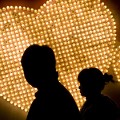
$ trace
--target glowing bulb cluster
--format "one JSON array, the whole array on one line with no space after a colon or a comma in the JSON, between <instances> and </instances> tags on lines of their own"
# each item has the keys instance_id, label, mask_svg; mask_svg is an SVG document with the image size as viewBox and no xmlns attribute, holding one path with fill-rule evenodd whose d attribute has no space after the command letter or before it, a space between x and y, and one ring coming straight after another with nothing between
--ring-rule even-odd
<instances>
[{"instance_id":1,"label":"glowing bulb cluster","mask_svg":"<svg viewBox=\"0 0 120 120\"><path fill-rule=\"evenodd\" d=\"M80 93L78 88L79 84L77 81L77 77L80 70L87 67L96 67L100 69L104 72L107 72L110 64L114 57L115 53L114 46L116 38L116 29L115 22L111 13L102 2L101 4L99 0L49 0L42 6L37 10L32 9L24 7L15 7L9 6L0 10L0 15L0 69L1 73L0 78L1 92L1 96L12 104L17 106L26 111L28 111L30 105L34 98L34 94L36 91L36 89L32 88L26 81L23 74L22 68L20 63L21 57L25 49L31 44L35 43L41 45L46 44L50 46L54 51L56 56L57 64L57 69L59 73L59 79L62 84L70 91L74 98L79 108L80 108L83 103L85 99L81 97Z\"/></svg>"}]
</instances>

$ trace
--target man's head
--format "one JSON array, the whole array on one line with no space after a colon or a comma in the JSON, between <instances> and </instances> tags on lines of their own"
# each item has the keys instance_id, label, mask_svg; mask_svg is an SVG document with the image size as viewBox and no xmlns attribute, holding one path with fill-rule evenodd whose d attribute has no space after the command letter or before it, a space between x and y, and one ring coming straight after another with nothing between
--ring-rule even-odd
<instances>
[{"instance_id":1,"label":"man's head","mask_svg":"<svg viewBox=\"0 0 120 120\"><path fill-rule=\"evenodd\" d=\"M52 49L46 45L40 46L36 44L32 44L34 45L31 45L25 50L21 60L22 65L25 77L28 83L34 87L40 87L38 86L42 84L46 84L50 82L53 82L48 80L52 79L50 80L54 79L56 72L56 62L54 53Z\"/></svg>"}]
</instances>

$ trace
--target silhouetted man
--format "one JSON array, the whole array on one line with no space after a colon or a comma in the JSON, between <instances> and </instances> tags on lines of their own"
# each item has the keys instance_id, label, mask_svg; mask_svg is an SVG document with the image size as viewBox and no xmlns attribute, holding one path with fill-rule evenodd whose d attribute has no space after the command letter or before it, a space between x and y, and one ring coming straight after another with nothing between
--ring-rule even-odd
<instances>
[{"instance_id":1,"label":"silhouetted man","mask_svg":"<svg viewBox=\"0 0 120 120\"><path fill-rule=\"evenodd\" d=\"M25 50L25 51L22 57L21 61L25 77L28 83L34 87L38 89L38 91L35 95L36 98L31 105L30 109L27 116L27 120L42 120L40 119L47 120L45 119L54 120L59 120L57 119L66 120L72 119L74 120L78 120L78 116L79 112L78 108L73 98L66 88L58 81L58 73L56 70L56 62L54 53L52 49L46 45L40 46L35 44L30 46Z\"/></svg>"}]
</instances>

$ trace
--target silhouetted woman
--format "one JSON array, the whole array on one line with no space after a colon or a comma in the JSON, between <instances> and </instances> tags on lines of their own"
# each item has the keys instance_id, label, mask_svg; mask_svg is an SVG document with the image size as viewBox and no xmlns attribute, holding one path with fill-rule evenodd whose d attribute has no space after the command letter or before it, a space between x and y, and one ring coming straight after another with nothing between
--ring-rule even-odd
<instances>
[{"instance_id":1,"label":"silhouetted woman","mask_svg":"<svg viewBox=\"0 0 120 120\"><path fill-rule=\"evenodd\" d=\"M78 76L78 81L80 82L80 86L79 88L82 96L86 97L86 101L80 111L81 115L81 120L116 120L117 115L117 111L118 109L116 105L108 96L104 96L101 92L106 84L107 83L111 81L112 82L114 82L112 75L108 75L107 73L103 74L99 69L95 68L86 68L81 71Z\"/></svg>"}]
</instances>

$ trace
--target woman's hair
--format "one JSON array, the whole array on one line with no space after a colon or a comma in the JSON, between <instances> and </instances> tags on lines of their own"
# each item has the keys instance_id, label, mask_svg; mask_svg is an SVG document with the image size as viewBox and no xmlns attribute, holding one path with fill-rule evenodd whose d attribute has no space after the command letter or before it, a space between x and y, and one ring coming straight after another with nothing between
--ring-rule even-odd
<instances>
[{"instance_id":1,"label":"woman's hair","mask_svg":"<svg viewBox=\"0 0 120 120\"><path fill-rule=\"evenodd\" d=\"M87 88L87 86L98 87L96 88L102 90L107 83L110 82L114 82L113 77L113 76L108 74L108 73L103 74L99 69L95 68L88 68L84 69L80 72L78 76L78 81L81 83L79 84L86 85Z\"/></svg>"},{"instance_id":2,"label":"woman's hair","mask_svg":"<svg viewBox=\"0 0 120 120\"><path fill-rule=\"evenodd\" d=\"M103 73L103 80L105 83L112 82L116 82L113 80L113 76L108 74L109 73L105 73L104 75Z\"/></svg>"}]
</instances>

